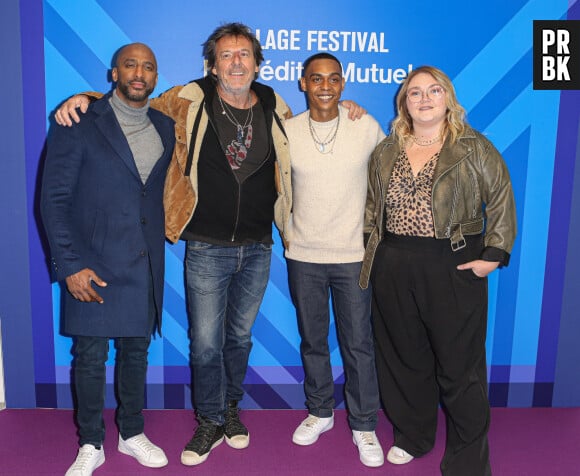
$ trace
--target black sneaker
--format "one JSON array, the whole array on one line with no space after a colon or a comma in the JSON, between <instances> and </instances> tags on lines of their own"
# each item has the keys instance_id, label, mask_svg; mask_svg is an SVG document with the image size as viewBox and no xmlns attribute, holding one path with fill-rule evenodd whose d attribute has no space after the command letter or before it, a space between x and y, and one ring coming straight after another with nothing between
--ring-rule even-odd
<instances>
[{"instance_id":1,"label":"black sneaker","mask_svg":"<svg viewBox=\"0 0 580 476\"><path fill-rule=\"evenodd\" d=\"M187 466L193 466L203 463L209 455L210 451L221 443L224 437L224 427L217 424L203 417L198 418L199 424L192 438L186 446L181 455L181 463Z\"/></svg>"},{"instance_id":2,"label":"black sneaker","mask_svg":"<svg viewBox=\"0 0 580 476\"><path fill-rule=\"evenodd\" d=\"M226 443L231 447L237 449L243 449L249 446L249 433L247 427L239 420L239 409L237 405L237 401L230 401L226 410L225 419L224 431L226 439Z\"/></svg>"}]
</instances>

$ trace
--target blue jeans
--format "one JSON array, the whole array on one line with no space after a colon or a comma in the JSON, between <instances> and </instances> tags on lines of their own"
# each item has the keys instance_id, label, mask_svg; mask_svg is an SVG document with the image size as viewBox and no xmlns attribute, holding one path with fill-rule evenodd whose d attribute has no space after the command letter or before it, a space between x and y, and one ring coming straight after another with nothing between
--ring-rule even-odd
<instances>
[{"instance_id":1,"label":"blue jeans","mask_svg":"<svg viewBox=\"0 0 580 476\"><path fill-rule=\"evenodd\" d=\"M362 290L358 284L362 262L339 264L320 264L303 262L287 259L290 290L297 313L300 334L302 339L300 349L305 372L304 386L309 414L320 417L331 417L334 405L334 385L328 343L330 317L329 304L329 291L332 290L332 300L345 376L345 397L350 428L359 431L373 431L376 427L379 396L375 365L370 309L370 289Z\"/></svg>"},{"instance_id":2,"label":"blue jeans","mask_svg":"<svg viewBox=\"0 0 580 476\"><path fill-rule=\"evenodd\" d=\"M251 344L251 331L261 304L268 281L271 258L271 245L259 243L241 246L226 247L195 241L188 241L186 253L186 270L190 347L190 362L192 369L192 385L193 401L197 414L218 424L223 425L227 401L240 401L244 393L242 384L246 374Z\"/></svg>"},{"instance_id":3,"label":"blue jeans","mask_svg":"<svg viewBox=\"0 0 580 476\"><path fill-rule=\"evenodd\" d=\"M104 408L106 375L105 363L108 357L109 337L98 337L76 336L73 348L74 359L73 366L74 386L76 391L77 407L77 422L79 429L79 445L88 444L100 446L104 440L105 430L102 413ZM150 337L119 337L114 339L116 352L115 373L115 387L118 403L116 419L121 436L126 439L143 432L144 422L142 414L147 366L147 359Z\"/></svg>"}]
</instances>

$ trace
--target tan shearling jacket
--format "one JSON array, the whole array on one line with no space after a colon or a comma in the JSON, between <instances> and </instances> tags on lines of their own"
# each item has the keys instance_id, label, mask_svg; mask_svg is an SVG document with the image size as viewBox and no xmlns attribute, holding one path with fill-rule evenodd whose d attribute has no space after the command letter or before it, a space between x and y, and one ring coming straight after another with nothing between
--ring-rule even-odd
<instances>
[{"instance_id":1,"label":"tan shearling jacket","mask_svg":"<svg viewBox=\"0 0 580 476\"><path fill-rule=\"evenodd\" d=\"M480 133L468 126L463 134L451 145L448 138L443 146L434 172L432 194L432 212L436 239L450 239L450 248L455 251L465 247L464 236L485 233L484 240L485 247L480 258L489 261L499 261L501 266L507 266L516 235L516 215L514 198L509 173L503 159L491 142ZM359 284L363 288L367 288L376 249L383 237L384 225L386 194L392 171L400 151L397 138L392 135L384 139L376 148L372 155L369 166L368 186L364 232L368 237Z\"/></svg>"},{"instance_id":2,"label":"tan shearling jacket","mask_svg":"<svg viewBox=\"0 0 580 476\"><path fill-rule=\"evenodd\" d=\"M192 82L182 86L176 86L151 101L151 107L159 110L174 119L176 144L166 179L164 196L166 237L173 243L177 242L193 215L197 204L197 165L204 135L209 123L205 106L198 118L199 107L203 105L204 94L198 83ZM273 120L271 132L276 153L275 182L278 195L274 208L275 223L284 241L290 214L292 198L289 144L284 132L275 120ZM281 97L276 94L276 113L283 124L284 119L291 117L290 109ZM195 120L199 120L189 175L185 174L188 155L188 147L192 142L192 132Z\"/></svg>"}]
</instances>

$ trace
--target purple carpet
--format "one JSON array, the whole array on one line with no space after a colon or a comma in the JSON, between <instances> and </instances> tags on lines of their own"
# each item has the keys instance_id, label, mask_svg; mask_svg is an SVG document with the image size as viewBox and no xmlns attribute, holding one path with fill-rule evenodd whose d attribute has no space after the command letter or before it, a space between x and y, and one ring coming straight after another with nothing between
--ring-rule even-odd
<instances>
[{"instance_id":1,"label":"purple carpet","mask_svg":"<svg viewBox=\"0 0 580 476\"><path fill-rule=\"evenodd\" d=\"M191 436L194 425L193 412L185 410L150 410L146 412L146 432L151 439L165 449L169 459L169 466L161 469L144 468L131 458L116 451L117 437L112 410L107 410L105 416L107 431L105 445L106 463L95 472L95 476L132 475L193 475L197 476L248 475L280 476L299 475L363 475L424 476L437 475L444 444L444 423L442 417L435 447L431 453L404 466L394 466L386 462L382 468L367 468L360 464L348 427L344 410L336 411L334 430L322 435L317 443L309 447L300 447L291 443L291 435L295 427L306 415L306 411L290 410L242 410L241 417L251 431L250 448L235 451L224 443L215 449L205 463L196 467L183 467L179 461L180 452ZM580 409L553 409L549 408L515 409L493 408L490 435L491 461L494 476L514 475L565 476L580 475ZM0 476L20 476L63 475L76 456L77 445L72 411L47 409L25 410L8 409L0 412ZM390 425L381 414L377 434L386 452L392 441Z\"/></svg>"}]
</instances>

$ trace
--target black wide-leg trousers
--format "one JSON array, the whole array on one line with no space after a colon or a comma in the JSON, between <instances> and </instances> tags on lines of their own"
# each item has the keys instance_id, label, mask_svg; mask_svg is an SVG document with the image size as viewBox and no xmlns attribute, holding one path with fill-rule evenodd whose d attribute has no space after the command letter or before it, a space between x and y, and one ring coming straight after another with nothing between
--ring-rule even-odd
<instances>
[{"instance_id":1,"label":"black wide-leg trousers","mask_svg":"<svg viewBox=\"0 0 580 476\"><path fill-rule=\"evenodd\" d=\"M477 259L483 247L482 236L466 237L466 247L453 253L449 240L437 240L433 238L405 237L388 234L377 249L371 278L373 294L372 308L378 378L382 402L394 429L394 444L418 458L432 449L435 439L438 406L440 402L446 415L447 429L446 449L441 465L441 473L446 476L464 476L491 475L487 435L490 418L490 410L487 395L487 377L485 347L487 319L487 279L478 277L470 270L460 271L455 268L458 264Z\"/></svg>"}]
</instances>

